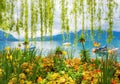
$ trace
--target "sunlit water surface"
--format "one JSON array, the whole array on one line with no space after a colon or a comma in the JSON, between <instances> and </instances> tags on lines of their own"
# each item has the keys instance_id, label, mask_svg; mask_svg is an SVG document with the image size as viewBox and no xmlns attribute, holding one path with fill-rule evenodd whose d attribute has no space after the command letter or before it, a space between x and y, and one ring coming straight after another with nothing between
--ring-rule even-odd
<instances>
[{"instance_id":1,"label":"sunlit water surface","mask_svg":"<svg viewBox=\"0 0 120 84\"><path fill-rule=\"evenodd\" d=\"M44 42L37 41L35 45L34 42L30 42L30 45L34 45L35 46L37 51L41 51L41 49L43 53L41 54L44 56L45 56L49 53L52 53L55 49L58 45L59 46L63 48L65 50L69 51L73 53L74 57L79 57L80 49L81 51L82 47L80 43L78 43L76 47L75 47L73 43L70 44L72 45L68 47L62 46L62 42L58 41L51 41L53 42L47 41L42 41ZM25 49L24 48L23 42L18 42L17 41L15 42L4 41L0 41L0 50L3 50L5 47L10 46L11 48L15 48L19 46L17 45L20 43L21 45L21 49ZM120 40L114 40L116 41L112 41L111 44L107 45L110 47L115 47L119 48L118 57L119 58L117 58L120 63ZM92 41L87 41L85 44L85 48L89 50L93 59L94 57L95 59L96 55L92 53L93 43ZM105 41L101 41L100 44L101 42L101 46L102 46L106 45Z\"/></svg>"}]
</instances>

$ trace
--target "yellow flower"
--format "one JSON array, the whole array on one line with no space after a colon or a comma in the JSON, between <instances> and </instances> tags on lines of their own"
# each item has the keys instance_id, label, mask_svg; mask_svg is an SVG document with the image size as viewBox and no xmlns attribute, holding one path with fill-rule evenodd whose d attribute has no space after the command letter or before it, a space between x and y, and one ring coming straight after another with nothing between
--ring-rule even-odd
<instances>
[{"instance_id":1,"label":"yellow flower","mask_svg":"<svg viewBox=\"0 0 120 84\"><path fill-rule=\"evenodd\" d=\"M28 45L26 45L26 49L29 49L31 47Z\"/></svg>"},{"instance_id":2,"label":"yellow flower","mask_svg":"<svg viewBox=\"0 0 120 84\"><path fill-rule=\"evenodd\" d=\"M6 51L10 51L10 47L9 46L5 48Z\"/></svg>"},{"instance_id":3,"label":"yellow flower","mask_svg":"<svg viewBox=\"0 0 120 84\"><path fill-rule=\"evenodd\" d=\"M108 54L112 54L112 50L108 50Z\"/></svg>"},{"instance_id":4,"label":"yellow flower","mask_svg":"<svg viewBox=\"0 0 120 84\"><path fill-rule=\"evenodd\" d=\"M9 59L12 60L12 56L11 54Z\"/></svg>"},{"instance_id":5,"label":"yellow flower","mask_svg":"<svg viewBox=\"0 0 120 84\"><path fill-rule=\"evenodd\" d=\"M22 73L18 76L22 79L26 79L26 75L23 73Z\"/></svg>"},{"instance_id":6,"label":"yellow flower","mask_svg":"<svg viewBox=\"0 0 120 84\"><path fill-rule=\"evenodd\" d=\"M32 81L26 81L26 83L24 84L33 84Z\"/></svg>"},{"instance_id":7,"label":"yellow flower","mask_svg":"<svg viewBox=\"0 0 120 84\"><path fill-rule=\"evenodd\" d=\"M25 84L25 80L22 79L22 81L21 79L19 84Z\"/></svg>"},{"instance_id":8,"label":"yellow flower","mask_svg":"<svg viewBox=\"0 0 120 84\"><path fill-rule=\"evenodd\" d=\"M15 47L15 50L19 50L21 49L17 47L16 49Z\"/></svg>"},{"instance_id":9,"label":"yellow flower","mask_svg":"<svg viewBox=\"0 0 120 84\"><path fill-rule=\"evenodd\" d=\"M64 77L60 77L60 82L63 83L65 82L65 78Z\"/></svg>"},{"instance_id":10,"label":"yellow flower","mask_svg":"<svg viewBox=\"0 0 120 84\"><path fill-rule=\"evenodd\" d=\"M66 51L62 51L63 56L64 55L67 55L67 52Z\"/></svg>"},{"instance_id":11,"label":"yellow flower","mask_svg":"<svg viewBox=\"0 0 120 84\"><path fill-rule=\"evenodd\" d=\"M9 56L7 54L6 59L9 59Z\"/></svg>"},{"instance_id":12,"label":"yellow flower","mask_svg":"<svg viewBox=\"0 0 120 84\"><path fill-rule=\"evenodd\" d=\"M1 70L0 68L0 78L2 76L3 72L2 68Z\"/></svg>"}]
</instances>

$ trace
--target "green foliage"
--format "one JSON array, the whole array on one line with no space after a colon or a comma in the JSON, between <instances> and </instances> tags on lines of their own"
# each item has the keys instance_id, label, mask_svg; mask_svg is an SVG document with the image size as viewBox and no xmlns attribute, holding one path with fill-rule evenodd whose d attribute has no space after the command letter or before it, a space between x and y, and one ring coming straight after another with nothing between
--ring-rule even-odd
<instances>
[{"instance_id":1,"label":"green foliage","mask_svg":"<svg viewBox=\"0 0 120 84\"><path fill-rule=\"evenodd\" d=\"M55 0L35 0L37 1L31 0L31 7L28 6L30 6L27 0L1 0L0 7L0 28L1 28L6 31L14 31L18 33L18 34L22 33L20 31L21 29L24 30L25 34L25 40L28 40L28 33L30 28L31 30L31 36L32 40L35 40L37 30L39 30L41 39L42 41L44 35L49 34L51 37L51 41L52 39L52 33L54 22L55 9L55 5L57 5ZM114 21L113 23L114 14L115 6L116 8L117 4L115 0L104 0L106 1L98 0L76 0L72 1L71 8L72 6L71 10L69 9L69 5L70 5L68 0L60 0L59 5L60 3L61 12L60 16L61 20L61 28L63 35L63 40L65 40L69 39L70 24L70 20L72 20L72 22L74 25L75 40L74 42L76 43L78 39L77 31L78 27L79 29L81 24L82 28L82 32L84 35L85 31L85 28L90 27L91 31L91 36L93 40L94 38L94 31L98 26L98 30L101 32L102 31L102 27L101 26L102 22L101 22L102 20L106 21L102 18L106 18L109 25L107 30L108 34L108 40L106 41L110 42L112 40L113 36L114 35L112 33ZM103 10L103 7L107 7L108 11L107 12ZM71 11L71 15L72 14L69 18L69 11ZM16 4L20 4L20 10L19 8ZM40 28L38 28L38 24L40 24ZM67 37L65 37L65 34L67 34ZM108 4L103 4L106 2ZM16 18L15 16L16 13ZM74 23L73 21L74 19ZM96 11L97 10L99 11ZM72 16L72 19L71 17ZM103 16L105 17L102 17Z\"/></svg>"},{"instance_id":2,"label":"green foliage","mask_svg":"<svg viewBox=\"0 0 120 84\"><path fill-rule=\"evenodd\" d=\"M68 17L69 19L68 14L68 1L66 0L61 0L61 27L63 35L63 40L67 40L69 36L68 34L69 32L69 28L70 30L69 25L69 21ZM65 36L65 32L67 34L67 38L65 38L64 34Z\"/></svg>"},{"instance_id":3,"label":"green foliage","mask_svg":"<svg viewBox=\"0 0 120 84\"><path fill-rule=\"evenodd\" d=\"M80 53L81 57L81 61L84 62L90 62L90 55L89 50L86 50L85 47L84 42L85 44L85 38L82 34L79 40L79 41L82 45L82 49Z\"/></svg>"}]
</instances>

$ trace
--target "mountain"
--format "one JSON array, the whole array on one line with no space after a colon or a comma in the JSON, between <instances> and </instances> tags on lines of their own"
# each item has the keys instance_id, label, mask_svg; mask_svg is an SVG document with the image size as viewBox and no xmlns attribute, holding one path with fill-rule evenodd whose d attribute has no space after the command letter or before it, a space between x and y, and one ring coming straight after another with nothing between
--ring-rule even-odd
<instances>
[{"instance_id":1,"label":"mountain","mask_svg":"<svg viewBox=\"0 0 120 84\"><path fill-rule=\"evenodd\" d=\"M0 31L0 41L7 41L5 40L10 41L18 41L14 36L1 30Z\"/></svg>"},{"instance_id":2,"label":"mountain","mask_svg":"<svg viewBox=\"0 0 120 84\"><path fill-rule=\"evenodd\" d=\"M95 40L99 40L103 41L104 39L104 42L107 38L107 34L106 31L102 31L101 33L98 31L94 31L94 38ZM62 41L62 37L63 35L61 34L57 34L59 35L53 35L52 40L55 41ZM114 36L113 40L120 40L120 32L114 31L113 32L113 36ZM70 41L70 42L74 41L74 36L76 35L72 32L69 33L69 38L71 39L65 41ZM90 40L91 38L90 39L91 35L91 31L89 30L85 32L87 36L86 39L86 40ZM44 36L44 41L50 41L50 36ZM80 36L82 32L82 30L81 30L77 32L77 35ZM37 37L36 40L39 41L40 41L40 37ZM64 34L64 37L68 37L66 36L68 35ZM78 38L79 38L79 37L78 36Z\"/></svg>"}]
</instances>

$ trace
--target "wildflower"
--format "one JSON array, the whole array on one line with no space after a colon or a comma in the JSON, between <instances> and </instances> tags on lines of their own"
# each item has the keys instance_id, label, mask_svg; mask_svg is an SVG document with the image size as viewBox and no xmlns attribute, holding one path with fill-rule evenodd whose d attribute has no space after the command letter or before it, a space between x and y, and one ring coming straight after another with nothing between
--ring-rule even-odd
<instances>
[{"instance_id":1,"label":"wildflower","mask_svg":"<svg viewBox=\"0 0 120 84\"><path fill-rule=\"evenodd\" d=\"M21 79L20 82L20 84L25 84L25 80Z\"/></svg>"},{"instance_id":2,"label":"wildflower","mask_svg":"<svg viewBox=\"0 0 120 84\"><path fill-rule=\"evenodd\" d=\"M31 47L28 45L26 45L26 49L29 49Z\"/></svg>"},{"instance_id":3,"label":"wildflower","mask_svg":"<svg viewBox=\"0 0 120 84\"><path fill-rule=\"evenodd\" d=\"M10 47L9 46L5 48L6 51L10 51Z\"/></svg>"},{"instance_id":4,"label":"wildflower","mask_svg":"<svg viewBox=\"0 0 120 84\"><path fill-rule=\"evenodd\" d=\"M63 83L65 82L65 78L64 77L60 77L60 82Z\"/></svg>"},{"instance_id":5,"label":"wildflower","mask_svg":"<svg viewBox=\"0 0 120 84\"><path fill-rule=\"evenodd\" d=\"M25 84L33 84L32 81L25 81Z\"/></svg>"},{"instance_id":6,"label":"wildflower","mask_svg":"<svg viewBox=\"0 0 120 84\"><path fill-rule=\"evenodd\" d=\"M108 50L108 54L112 54L112 50Z\"/></svg>"},{"instance_id":7,"label":"wildflower","mask_svg":"<svg viewBox=\"0 0 120 84\"><path fill-rule=\"evenodd\" d=\"M91 62L94 62L96 60L93 58L92 57Z\"/></svg>"},{"instance_id":8,"label":"wildflower","mask_svg":"<svg viewBox=\"0 0 120 84\"><path fill-rule=\"evenodd\" d=\"M100 43L95 42L94 41L93 46L98 47L100 47Z\"/></svg>"},{"instance_id":9,"label":"wildflower","mask_svg":"<svg viewBox=\"0 0 120 84\"><path fill-rule=\"evenodd\" d=\"M22 73L19 75L20 79L26 79L26 75L23 73Z\"/></svg>"},{"instance_id":10,"label":"wildflower","mask_svg":"<svg viewBox=\"0 0 120 84\"><path fill-rule=\"evenodd\" d=\"M102 71L99 69L97 69L96 72L98 72L98 73Z\"/></svg>"},{"instance_id":11,"label":"wildflower","mask_svg":"<svg viewBox=\"0 0 120 84\"><path fill-rule=\"evenodd\" d=\"M0 68L0 78L2 76L3 72L2 68L1 70Z\"/></svg>"},{"instance_id":12,"label":"wildflower","mask_svg":"<svg viewBox=\"0 0 120 84\"><path fill-rule=\"evenodd\" d=\"M24 69L27 68L29 64L26 62L25 62L20 66Z\"/></svg>"},{"instance_id":13,"label":"wildflower","mask_svg":"<svg viewBox=\"0 0 120 84\"><path fill-rule=\"evenodd\" d=\"M74 68L77 72L79 70L79 66L78 65L74 65Z\"/></svg>"},{"instance_id":14,"label":"wildflower","mask_svg":"<svg viewBox=\"0 0 120 84\"><path fill-rule=\"evenodd\" d=\"M65 74L65 71L60 71L60 74Z\"/></svg>"},{"instance_id":15,"label":"wildflower","mask_svg":"<svg viewBox=\"0 0 120 84\"><path fill-rule=\"evenodd\" d=\"M12 60L12 55L10 55L9 59Z\"/></svg>"},{"instance_id":16,"label":"wildflower","mask_svg":"<svg viewBox=\"0 0 120 84\"><path fill-rule=\"evenodd\" d=\"M94 67L95 65L96 64L91 64L91 67Z\"/></svg>"},{"instance_id":17,"label":"wildflower","mask_svg":"<svg viewBox=\"0 0 120 84\"><path fill-rule=\"evenodd\" d=\"M87 80L87 76L85 74L83 77L83 80Z\"/></svg>"},{"instance_id":18,"label":"wildflower","mask_svg":"<svg viewBox=\"0 0 120 84\"><path fill-rule=\"evenodd\" d=\"M30 72L30 69L28 68L24 71L28 73Z\"/></svg>"},{"instance_id":19,"label":"wildflower","mask_svg":"<svg viewBox=\"0 0 120 84\"><path fill-rule=\"evenodd\" d=\"M19 50L21 49L17 47L16 49L15 47L15 50Z\"/></svg>"},{"instance_id":20,"label":"wildflower","mask_svg":"<svg viewBox=\"0 0 120 84\"><path fill-rule=\"evenodd\" d=\"M64 55L67 55L67 52L66 51L62 51L63 56Z\"/></svg>"},{"instance_id":21,"label":"wildflower","mask_svg":"<svg viewBox=\"0 0 120 84\"><path fill-rule=\"evenodd\" d=\"M39 83L43 80L42 77L38 77L37 82Z\"/></svg>"},{"instance_id":22,"label":"wildflower","mask_svg":"<svg viewBox=\"0 0 120 84\"><path fill-rule=\"evenodd\" d=\"M6 59L9 59L9 56L7 54Z\"/></svg>"},{"instance_id":23,"label":"wildflower","mask_svg":"<svg viewBox=\"0 0 120 84\"><path fill-rule=\"evenodd\" d=\"M115 80L113 80L112 79L111 84L117 84Z\"/></svg>"}]
</instances>

